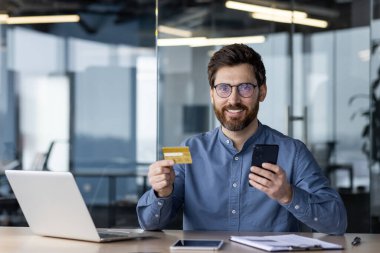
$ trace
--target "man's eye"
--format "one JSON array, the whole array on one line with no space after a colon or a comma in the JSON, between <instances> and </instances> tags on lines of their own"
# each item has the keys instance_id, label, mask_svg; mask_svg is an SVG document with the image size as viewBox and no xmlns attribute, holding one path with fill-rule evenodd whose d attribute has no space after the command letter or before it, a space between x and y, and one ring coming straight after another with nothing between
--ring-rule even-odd
<instances>
[{"instance_id":1,"label":"man's eye","mask_svg":"<svg viewBox=\"0 0 380 253\"><path fill-rule=\"evenodd\" d=\"M221 91L225 91L224 92L229 90L229 86L227 85L221 85L220 88Z\"/></svg>"},{"instance_id":2,"label":"man's eye","mask_svg":"<svg viewBox=\"0 0 380 253\"><path fill-rule=\"evenodd\" d=\"M241 90L251 90L252 86L249 84L242 84L240 87Z\"/></svg>"}]
</instances>

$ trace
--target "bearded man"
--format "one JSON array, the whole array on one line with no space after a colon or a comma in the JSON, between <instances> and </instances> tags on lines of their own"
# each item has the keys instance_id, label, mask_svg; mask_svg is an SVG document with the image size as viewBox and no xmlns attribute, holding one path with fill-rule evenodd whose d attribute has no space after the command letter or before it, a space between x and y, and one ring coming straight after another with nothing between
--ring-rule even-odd
<instances>
[{"instance_id":1,"label":"bearded man","mask_svg":"<svg viewBox=\"0 0 380 253\"><path fill-rule=\"evenodd\" d=\"M260 55L251 48L243 44L232 44L222 48L212 56L208 65L208 75L210 87L210 99L221 126L206 133L202 133L187 139L181 145L190 147L193 164L176 164L171 160L160 160L150 165L148 175L152 188L141 197L136 208L140 225L145 230L164 229L179 212L183 210L183 230L290 232L297 232L306 226L318 232L333 234L343 234L347 226L346 210L338 193L332 188L310 152L302 142L289 137L261 123L257 118L260 103L264 101L267 94L267 89L265 68ZM263 163L261 167L251 166L253 148L259 144L276 144L279 148L277 164Z\"/></svg>"}]
</instances>

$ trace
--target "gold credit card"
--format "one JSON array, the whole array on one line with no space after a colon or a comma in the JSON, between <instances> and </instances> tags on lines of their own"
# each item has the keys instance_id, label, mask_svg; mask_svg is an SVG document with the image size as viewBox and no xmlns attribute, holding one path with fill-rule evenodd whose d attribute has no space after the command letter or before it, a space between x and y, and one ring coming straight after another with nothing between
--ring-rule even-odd
<instances>
[{"instance_id":1,"label":"gold credit card","mask_svg":"<svg viewBox=\"0 0 380 253\"><path fill-rule=\"evenodd\" d=\"M192 160L190 152L189 147L185 146L186 147L180 146L182 147L163 147L162 149L165 161L166 160L172 160L177 164L191 164L192 162Z\"/></svg>"}]
</instances>

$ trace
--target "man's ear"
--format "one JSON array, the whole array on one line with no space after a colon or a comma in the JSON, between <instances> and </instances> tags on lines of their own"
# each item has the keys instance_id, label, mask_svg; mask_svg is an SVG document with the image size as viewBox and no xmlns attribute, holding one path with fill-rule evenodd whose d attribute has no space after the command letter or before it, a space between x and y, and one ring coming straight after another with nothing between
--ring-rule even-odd
<instances>
[{"instance_id":1,"label":"man's ear","mask_svg":"<svg viewBox=\"0 0 380 253\"><path fill-rule=\"evenodd\" d=\"M263 83L259 88L259 101L262 102L264 101L267 93L267 88L266 83Z\"/></svg>"}]
</instances>

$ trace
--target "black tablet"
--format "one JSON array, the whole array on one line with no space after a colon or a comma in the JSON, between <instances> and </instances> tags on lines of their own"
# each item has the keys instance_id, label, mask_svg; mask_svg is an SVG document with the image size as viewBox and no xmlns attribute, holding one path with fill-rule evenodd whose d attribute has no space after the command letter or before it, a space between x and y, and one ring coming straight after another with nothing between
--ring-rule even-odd
<instances>
[{"instance_id":1,"label":"black tablet","mask_svg":"<svg viewBox=\"0 0 380 253\"><path fill-rule=\"evenodd\" d=\"M175 250L217 250L222 246L224 241L222 240L206 240L190 239L186 239L184 240L179 240L170 247L170 249Z\"/></svg>"}]
</instances>

